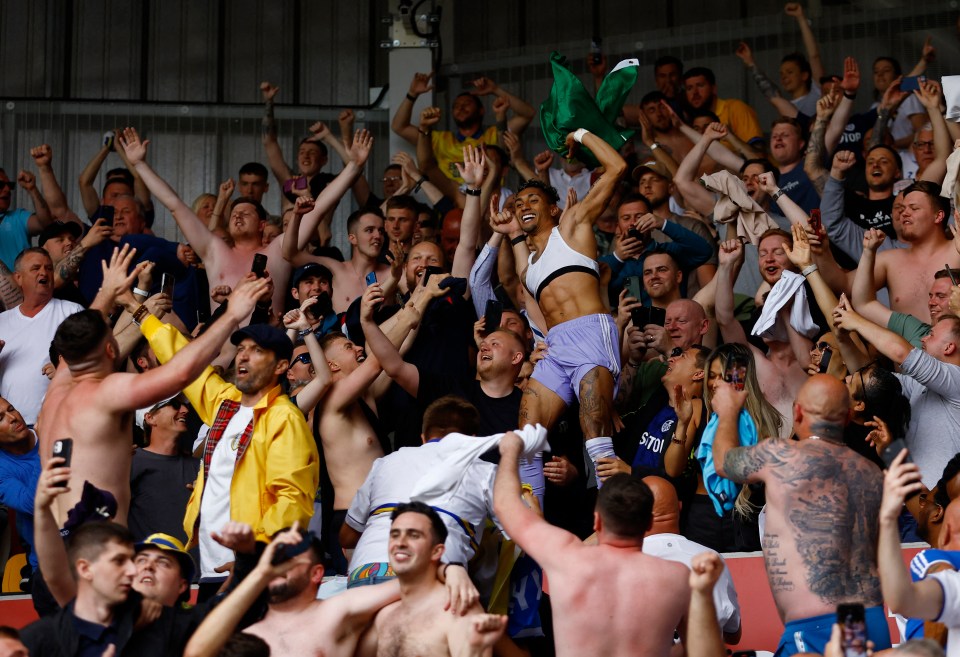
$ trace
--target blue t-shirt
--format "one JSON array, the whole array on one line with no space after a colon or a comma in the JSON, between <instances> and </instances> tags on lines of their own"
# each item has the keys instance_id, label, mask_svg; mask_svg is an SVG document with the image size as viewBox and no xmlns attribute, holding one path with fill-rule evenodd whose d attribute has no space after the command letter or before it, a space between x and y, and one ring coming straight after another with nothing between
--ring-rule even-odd
<instances>
[{"instance_id":1,"label":"blue t-shirt","mask_svg":"<svg viewBox=\"0 0 960 657\"><path fill-rule=\"evenodd\" d=\"M31 548L27 559L34 570L38 567L36 555L33 546L33 519L34 497L41 468L38 449L39 441L36 441L32 449L23 455L15 455L0 449L0 503L7 506L15 511L17 531L21 537Z\"/></svg>"},{"instance_id":2,"label":"blue t-shirt","mask_svg":"<svg viewBox=\"0 0 960 657\"><path fill-rule=\"evenodd\" d=\"M32 213L26 210L18 208L0 214L0 259L12 272L15 259L19 253L30 246L27 224Z\"/></svg>"},{"instance_id":3,"label":"blue t-shirt","mask_svg":"<svg viewBox=\"0 0 960 657\"><path fill-rule=\"evenodd\" d=\"M812 209L820 207L820 197L803 168L802 163L798 163L790 172L780 174L778 184L779 188L792 200L803 209L808 215Z\"/></svg>"}]
</instances>

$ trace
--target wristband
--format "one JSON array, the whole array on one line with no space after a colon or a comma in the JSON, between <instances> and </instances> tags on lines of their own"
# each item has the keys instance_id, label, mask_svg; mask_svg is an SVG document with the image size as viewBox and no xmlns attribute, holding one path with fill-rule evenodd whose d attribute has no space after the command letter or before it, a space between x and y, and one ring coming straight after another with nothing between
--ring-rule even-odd
<instances>
[{"instance_id":1,"label":"wristband","mask_svg":"<svg viewBox=\"0 0 960 657\"><path fill-rule=\"evenodd\" d=\"M431 132L423 130L418 127L418 131L421 135L429 137Z\"/></svg>"},{"instance_id":2,"label":"wristband","mask_svg":"<svg viewBox=\"0 0 960 657\"><path fill-rule=\"evenodd\" d=\"M523 242L525 242L526 238L525 234L521 234L510 239L511 246L512 245L517 245Z\"/></svg>"},{"instance_id":3,"label":"wristband","mask_svg":"<svg viewBox=\"0 0 960 657\"><path fill-rule=\"evenodd\" d=\"M416 183L413 189L412 190L413 193L419 192L423 183L427 181L427 176L423 175Z\"/></svg>"},{"instance_id":4,"label":"wristband","mask_svg":"<svg viewBox=\"0 0 960 657\"><path fill-rule=\"evenodd\" d=\"M145 297L149 297L149 292L138 287L134 287L133 290L133 294L138 296Z\"/></svg>"},{"instance_id":5,"label":"wristband","mask_svg":"<svg viewBox=\"0 0 960 657\"><path fill-rule=\"evenodd\" d=\"M856 93L850 94L852 93L847 93L846 90L843 94L844 97L851 100L855 100L856 98Z\"/></svg>"},{"instance_id":6,"label":"wristband","mask_svg":"<svg viewBox=\"0 0 960 657\"><path fill-rule=\"evenodd\" d=\"M412 95L408 92L406 93L406 97L409 101L414 102L416 102L417 98L417 97Z\"/></svg>"},{"instance_id":7,"label":"wristband","mask_svg":"<svg viewBox=\"0 0 960 657\"><path fill-rule=\"evenodd\" d=\"M464 194L471 196L480 197L481 195L481 190L479 189L472 189L468 187L467 186L464 190Z\"/></svg>"},{"instance_id":8,"label":"wristband","mask_svg":"<svg viewBox=\"0 0 960 657\"><path fill-rule=\"evenodd\" d=\"M133 322L140 326L142 321L146 316L151 314L149 309L142 303L134 312L132 315Z\"/></svg>"},{"instance_id":9,"label":"wristband","mask_svg":"<svg viewBox=\"0 0 960 657\"><path fill-rule=\"evenodd\" d=\"M306 337L308 335L314 331L308 327L307 329L303 329L298 332L298 338L302 339Z\"/></svg>"},{"instance_id":10,"label":"wristband","mask_svg":"<svg viewBox=\"0 0 960 657\"><path fill-rule=\"evenodd\" d=\"M818 264L812 264L802 270L801 273L805 278L814 272L818 271Z\"/></svg>"},{"instance_id":11,"label":"wristband","mask_svg":"<svg viewBox=\"0 0 960 657\"><path fill-rule=\"evenodd\" d=\"M771 197L772 202L777 202L780 197L784 195L784 191L782 189L778 189Z\"/></svg>"},{"instance_id":12,"label":"wristband","mask_svg":"<svg viewBox=\"0 0 960 657\"><path fill-rule=\"evenodd\" d=\"M582 144L582 140L584 136L590 132L583 128L580 128L575 131L573 135L574 141Z\"/></svg>"},{"instance_id":13,"label":"wristband","mask_svg":"<svg viewBox=\"0 0 960 657\"><path fill-rule=\"evenodd\" d=\"M616 252L615 251L611 251L611 253L618 262L622 264L624 263L624 260L618 256Z\"/></svg>"}]
</instances>

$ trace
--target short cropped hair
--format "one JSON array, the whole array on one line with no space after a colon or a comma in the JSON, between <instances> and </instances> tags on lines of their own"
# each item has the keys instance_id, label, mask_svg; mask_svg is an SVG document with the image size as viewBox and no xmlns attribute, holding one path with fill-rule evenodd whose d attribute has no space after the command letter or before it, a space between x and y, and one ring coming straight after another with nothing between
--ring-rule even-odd
<instances>
[{"instance_id":1,"label":"short cropped hair","mask_svg":"<svg viewBox=\"0 0 960 657\"><path fill-rule=\"evenodd\" d=\"M430 520L434 540L433 545L444 544L448 534L448 530L437 512L431 507L422 502L416 501L398 504L391 515L391 521L395 520L401 515L407 513L417 513L425 516Z\"/></svg>"},{"instance_id":2,"label":"short cropped hair","mask_svg":"<svg viewBox=\"0 0 960 657\"><path fill-rule=\"evenodd\" d=\"M745 172L746 168L752 165L762 165L764 172L769 172L773 174L775 181L779 181L780 174L778 168L774 166L767 158L752 158L744 161L739 170L741 175Z\"/></svg>"},{"instance_id":3,"label":"short cropped hair","mask_svg":"<svg viewBox=\"0 0 960 657\"><path fill-rule=\"evenodd\" d=\"M888 151L893 158L898 170L902 171L902 158L896 150L887 144L877 144L868 149L867 156L868 156L874 151L880 149Z\"/></svg>"},{"instance_id":4,"label":"short cropped hair","mask_svg":"<svg viewBox=\"0 0 960 657\"><path fill-rule=\"evenodd\" d=\"M401 209L410 211L414 217L418 214L419 208L419 203L412 197L403 193L402 195L395 195L386 200L386 206L387 210L396 209Z\"/></svg>"},{"instance_id":5,"label":"short cropped hair","mask_svg":"<svg viewBox=\"0 0 960 657\"><path fill-rule=\"evenodd\" d=\"M67 548L68 559L71 570L76 575L75 563L80 559L95 561L103 552L110 542L115 542L125 545L133 545L134 541L132 533L125 527L116 523L107 521L91 521L81 525L71 533Z\"/></svg>"},{"instance_id":6,"label":"short cropped hair","mask_svg":"<svg viewBox=\"0 0 960 657\"><path fill-rule=\"evenodd\" d=\"M654 71L664 66L671 65L676 66L679 71L683 72L683 62L677 57L667 54L669 55L663 55L657 58L654 63Z\"/></svg>"},{"instance_id":7,"label":"short cropped hair","mask_svg":"<svg viewBox=\"0 0 960 657\"><path fill-rule=\"evenodd\" d=\"M258 162L247 162L240 167L238 174L238 176L247 175L254 175L262 177L265 181L268 177L268 170L264 165Z\"/></svg>"},{"instance_id":8,"label":"short cropped hair","mask_svg":"<svg viewBox=\"0 0 960 657\"><path fill-rule=\"evenodd\" d=\"M651 525L654 497L652 491L641 479L621 473L608 478L598 492L596 508L602 520L605 531L624 538L642 538Z\"/></svg>"},{"instance_id":9,"label":"short cropped hair","mask_svg":"<svg viewBox=\"0 0 960 657\"><path fill-rule=\"evenodd\" d=\"M682 74L682 80L685 82L691 78L703 76L709 84L714 85L716 84L716 80L714 72L710 69L706 67L694 67L689 69Z\"/></svg>"},{"instance_id":10,"label":"short cropped hair","mask_svg":"<svg viewBox=\"0 0 960 657\"><path fill-rule=\"evenodd\" d=\"M952 501L946 489L950 481L960 474L960 453L953 456L947 463L942 472L942 474L936 485L935 502L945 509L949 504Z\"/></svg>"},{"instance_id":11,"label":"short cropped hair","mask_svg":"<svg viewBox=\"0 0 960 657\"><path fill-rule=\"evenodd\" d=\"M628 204L633 203L641 202L645 204L649 211L651 207L651 203L646 196L638 192L630 192L622 197L617 207L618 212L621 207L622 207Z\"/></svg>"},{"instance_id":12,"label":"short cropped hair","mask_svg":"<svg viewBox=\"0 0 960 657\"><path fill-rule=\"evenodd\" d=\"M41 247L30 247L20 252L16 257L14 261L14 271L19 271L21 261L28 255L33 254L43 255L44 256L52 261L52 259L48 251Z\"/></svg>"},{"instance_id":13,"label":"short cropped hair","mask_svg":"<svg viewBox=\"0 0 960 657\"><path fill-rule=\"evenodd\" d=\"M238 631L232 634L218 653L218 657L270 657L271 654L269 645L261 638L252 634Z\"/></svg>"},{"instance_id":14,"label":"short cropped hair","mask_svg":"<svg viewBox=\"0 0 960 657\"><path fill-rule=\"evenodd\" d=\"M447 395L436 400L427 407L423 415L422 432L425 437L429 438L441 430L447 433L457 432L466 435L476 435L479 431L480 418L479 413L475 406L461 397L453 395Z\"/></svg>"},{"instance_id":15,"label":"short cropped hair","mask_svg":"<svg viewBox=\"0 0 960 657\"><path fill-rule=\"evenodd\" d=\"M261 221L266 221L268 215L266 211L260 203L251 197L239 197L231 203L231 211L237 206L241 204L250 204L254 206L258 216Z\"/></svg>"},{"instance_id":16,"label":"short cropped hair","mask_svg":"<svg viewBox=\"0 0 960 657\"><path fill-rule=\"evenodd\" d=\"M356 231L358 223L362 216L370 214L378 217L382 220L385 218L379 208L362 208L353 212L348 216L346 224L348 234L352 234Z\"/></svg>"},{"instance_id":17,"label":"short cropped hair","mask_svg":"<svg viewBox=\"0 0 960 657\"><path fill-rule=\"evenodd\" d=\"M53 345L68 365L74 365L83 361L110 333L110 327L106 322L102 313L96 310L88 309L69 316L60 324L55 333Z\"/></svg>"}]
</instances>

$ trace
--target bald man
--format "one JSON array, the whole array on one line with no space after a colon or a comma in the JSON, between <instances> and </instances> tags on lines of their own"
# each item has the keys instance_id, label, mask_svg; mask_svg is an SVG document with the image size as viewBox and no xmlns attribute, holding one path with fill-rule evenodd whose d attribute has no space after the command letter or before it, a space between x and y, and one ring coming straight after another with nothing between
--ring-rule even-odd
<instances>
[{"instance_id":1,"label":"bald man","mask_svg":"<svg viewBox=\"0 0 960 657\"><path fill-rule=\"evenodd\" d=\"M695 556L702 553L717 554L714 550L687 539L679 533L680 504L674 486L665 479L653 475L642 478L653 493L652 525L645 534L642 549L644 553L691 567ZM718 620L723 633L725 644L736 645L741 638L741 616L737 593L729 570L722 564L723 571L713 589L714 604ZM724 563L721 556L719 562Z\"/></svg>"},{"instance_id":2,"label":"bald man","mask_svg":"<svg viewBox=\"0 0 960 657\"><path fill-rule=\"evenodd\" d=\"M761 439L756 446L740 447L738 419L747 395L722 382L712 397L712 405L719 418L713 453L718 475L742 484L763 483L766 488L766 519L762 541L768 579L780 616L786 625L776 657L806 652L824 653L839 603L863 603L867 610L868 635L878 650L891 646L883 605L875 551L883 480L877 467L845 446L842 435L851 415L850 401L844 384L832 376L820 374L811 377L799 390L792 412L797 441L775 438Z\"/></svg>"}]
</instances>

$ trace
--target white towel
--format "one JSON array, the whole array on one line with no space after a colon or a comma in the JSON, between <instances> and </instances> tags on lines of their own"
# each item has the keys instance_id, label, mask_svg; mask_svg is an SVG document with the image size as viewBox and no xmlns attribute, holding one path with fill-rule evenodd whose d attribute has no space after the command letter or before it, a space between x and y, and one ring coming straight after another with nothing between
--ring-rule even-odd
<instances>
[{"instance_id":1,"label":"white towel","mask_svg":"<svg viewBox=\"0 0 960 657\"><path fill-rule=\"evenodd\" d=\"M441 466L423 477L414 485L409 499L431 503L435 503L454 493L463 480L463 474L473 461L490 449L496 449L504 433L484 437L469 436L457 433L452 433L439 442L439 453L443 461ZM522 456L531 460L538 452L550 450L547 440L547 430L539 424L527 426L514 432L522 439L524 445Z\"/></svg>"},{"instance_id":2,"label":"white towel","mask_svg":"<svg viewBox=\"0 0 960 657\"><path fill-rule=\"evenodd\" d=\"M955 186L957 181L958 171L960 171L960 149L955 144L955 149L946 160L947 168L943 182L940 195L945 198L952 199L954 195Z\"/></svg>"},{"instance_id":3,"label":"white towel","mask_svg":"<svg viewBox=\"0 0 960 657\"><path fill-rule=\"evenodd\" d=\"M942 88L946 102L947 110L945 117L948 120L955 120L960 118L960 75L954 75L952 76L943 76L941 79Z\"/></svg>"},{"instance_id":4,"label":"white towel","mask_svg":"<svg viewBox=\"0 0 960 657\"><path fill-rule=\"evenodd\" d=\"M820 330L813 320L809 310L803 276L789 271L783 271L780 278L771 290L762 308L762 312L751 333L772 340L787 342L788 338L785 327L777 325L778 311L793 299L789 323L800 334L809 338L815 338Z\"/></svg>"}]
</instances>

